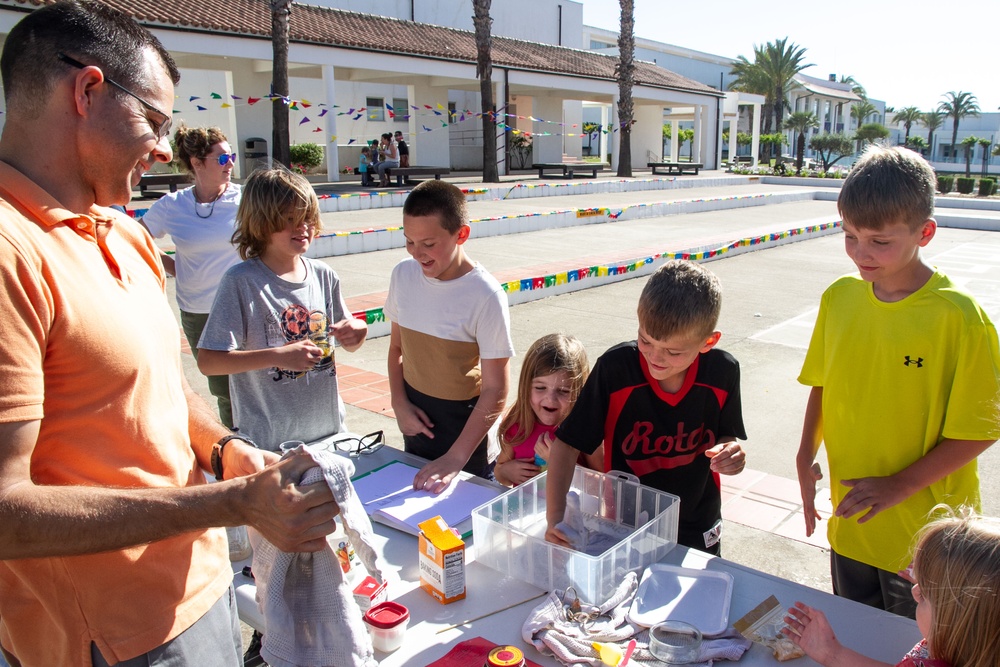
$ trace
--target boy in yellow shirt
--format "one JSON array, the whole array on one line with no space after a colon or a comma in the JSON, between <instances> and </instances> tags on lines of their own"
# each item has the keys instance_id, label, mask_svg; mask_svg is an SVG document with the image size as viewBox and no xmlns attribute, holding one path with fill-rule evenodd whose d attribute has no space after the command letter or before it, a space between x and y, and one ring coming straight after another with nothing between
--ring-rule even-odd
<instances>
[{"instance_id":1,"label":"boy in yellow shirt","mask_svg":"<svg viewBox=\"0 0 1000 667\"><path fill-rule=\"evenodd\" d=\"M839 279L826 290L799 381L811 387L796 464L802 494L807 536L814 531L819 516L815 508L817 471L813 463L821 442L826 444L834 512L828 524L834 593L912 618L916 610L910 582L897 574L910 563L909 546L935 504L980 506L980 497L976 458L1000 436L997 411L999 358L996 329L976 301L923 259L920 252L933 238L937 229L933 214L936 178L928 162L908 149L873 146L864 154L845 181L837 203L843 222L846 251L860 272Z\"/></svg>"}]
</instances>

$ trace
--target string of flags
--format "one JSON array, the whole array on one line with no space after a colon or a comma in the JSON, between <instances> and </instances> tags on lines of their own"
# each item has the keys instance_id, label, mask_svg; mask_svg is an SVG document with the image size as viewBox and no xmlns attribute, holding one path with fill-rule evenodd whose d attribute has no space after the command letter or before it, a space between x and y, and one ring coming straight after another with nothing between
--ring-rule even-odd
<instances>
[{"instance_id":1,"label":"string of flags","mask_svg":"<svg viewBox=\"0 0 1000 667\"><path fill-rule=\"evenodd\" d=\"M529 277L500 283L506 293L540 290L593 277L604 277L621 275L635 271L658 260L681 259L695 261L702 261L718 257L740 247L750 247L791 237L840 227L842 223L838 221L824 223L751 237L738 239L711 249L702 250L697 252L685 251L668 251L630 260L570 269L556 273L540 276ZM357 318L365 320L369 325L386 321L384 311L380 306L352 314Z\"/></svg>"},{"instance_id":2,"label":"string of flags","mask_svg":"<svg viewBox=\"0 0 1000 667\"><path fill-rule=\"evenodd\" d=\"M302 117L297 121L296 126L313 125L312 133L320 133L326 130L317 122L333 110L338 117L348 117L352 122L364 119L373 121L416 118L420 120L420 132L425 133L447 129L451 125L480 119L485 115L489 115L498 128L515 135L523 135L528 137L545 136L587 137L598 133L609 134L619 131L621 125L594 126L593 132L585 132L582 123L569 123L522 115L464 110L450 110L440 103L418 105L412 104L407 108L397 109L386 101L381 107L345 107L337 104L313 103L305 99L299 99L269 93L258 96L242 96L231 94L226 98L215 91L205 95L190 95L187 100L195 112L206 112L214 108L227 109L243 105L252 106L264 100L275 102L279 101L288 106L290 111L302 112ZM518 128L510 123L513 119L579 131L575 132L545 131L532 131ZM346 146L365 139L348 136ZM338 135L331 135L330 141L337 141ZM174 109L174 113L184 113L184 109Z\"/></svg>"}]
</instances>

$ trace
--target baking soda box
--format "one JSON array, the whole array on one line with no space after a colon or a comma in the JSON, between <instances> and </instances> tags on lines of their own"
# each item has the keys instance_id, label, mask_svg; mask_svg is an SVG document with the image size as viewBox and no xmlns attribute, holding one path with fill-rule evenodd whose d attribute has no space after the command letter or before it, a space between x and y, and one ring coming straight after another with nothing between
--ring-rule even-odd
<instances>
[{"instance_id":1,"label":"baking soda box","mask_svg":"<svg viewBox=\"0 0 1000 667\"><path fill-rule=\"evenodd\" d=\"M465 545L463 540L456 535L441 517L437 516L419 524L420 533L418 538L420 587L444 605L449 603L466 598L465 567Z\"/></svg>"}]
</instances>

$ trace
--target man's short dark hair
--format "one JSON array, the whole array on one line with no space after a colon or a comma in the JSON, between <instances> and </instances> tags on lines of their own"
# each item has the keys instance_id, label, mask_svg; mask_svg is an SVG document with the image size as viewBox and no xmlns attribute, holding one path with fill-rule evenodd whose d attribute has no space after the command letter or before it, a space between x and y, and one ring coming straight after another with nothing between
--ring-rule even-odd
<instances>
[{"instance_id":1,"label":"man's short dark hair","mask_svg":"<svg viewBox=\"0 0 1000 667\"><path fill-rule=\"evenodd\" d=\"M7 108L28 111L45 103L56 81L70 66L60 61L56 55L61 52L85 64L99 66L105 76L128 88L145 92L150 90L151 82L147 80L146 50L151 48L158 56L175 85L181 77L173 59L156 37L126 14L103 3L90 0L70 0L57 2L33 11L12 28L6 40L0 60L0 69Z\"/></svg>"}]
</instances>

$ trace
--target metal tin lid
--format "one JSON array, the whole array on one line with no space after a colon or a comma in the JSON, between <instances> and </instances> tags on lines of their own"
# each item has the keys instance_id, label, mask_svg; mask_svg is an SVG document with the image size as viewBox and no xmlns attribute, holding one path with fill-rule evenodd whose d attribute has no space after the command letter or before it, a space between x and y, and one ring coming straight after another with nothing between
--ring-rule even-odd
<instances>
[{"instance_id":1,"label":"metal tin lid","mask_svg":"<svg viewBox=\"0 0 1000 667\"><path fill-rule=\"evenodd\" d=\"M382 629L394 628L405 621L409 619L409 612L407 608L401 604L393 601L384 601L370 608L364 615L365 621L374 627Z\"/></svg>"},{"instance_id":2,"label":"metal tin lid","mask_svg":"<svg viewBox=\"0 0 1000 667\"><path fill-rule=\"evenodd\" d=\"M498 646L491 650L487 658L486 667L523 667L525 663L523 652L515 646Z\"/></svg>"}]
</instances>

